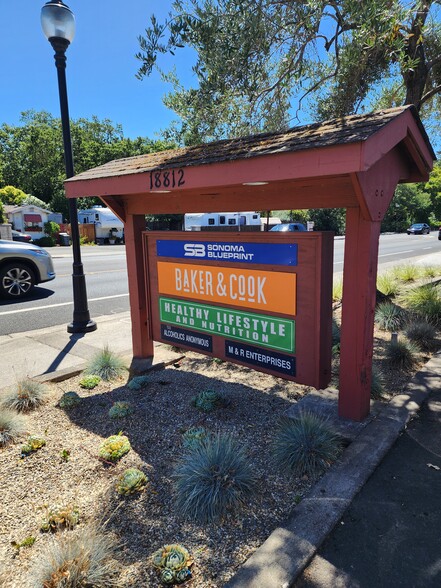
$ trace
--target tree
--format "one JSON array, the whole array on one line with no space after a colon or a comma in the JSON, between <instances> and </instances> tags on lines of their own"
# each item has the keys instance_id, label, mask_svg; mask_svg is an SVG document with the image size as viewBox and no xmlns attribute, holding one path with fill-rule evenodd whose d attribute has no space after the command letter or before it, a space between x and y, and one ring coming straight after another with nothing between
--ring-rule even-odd
<instances>
[{"instance_id":1,"label":"tree","mask_svg":"<svg viewBox=\"0 0 441 588\"><path fill-rule=\"evenodd\" d=\"M382 222L382 232L404 232L414 222L428 223L430 219L431 202L429 194L424 192L421 185L413 184L406 184L398 186L390 205Z\"/></svg>"},{"instance_id":2,"label":"tree","mask_svg":"<svg viewBox=\"0 0 441 588\"><path fill-rule=\"evenodd\" d=\"M261 130L281 130L288 124L288 106L299 109L308 105L316 120L350 114L366 106L380 105L414 104L424 117L436 112L439 106L441 89L441 25L437 10L440 0L368 0L305 0L301 2L284 0L175 0L167 18L161 23L152 15L150 25L139 38L140 50L136 57L142 62L137 75L140 79L150 74L158 64L158 56L187 47L196 52L196 60L193 70L197 80L197 88L185 89L174 73L164 76L173 86L173 92L166 96L165 103L176 111L182 122L169 130L169 135L184 143L243 135Z\"/></svg>"},{"instance_id":3,"label":"tree","mask_svg":"<svg viewBox=\"0 0 441 588\"><path fill-rule=\"evenodd\" d=\"M439 224L441 220L441 165L438 161L435 165L428 182L423 186L424 191L429 194L431 202L431 206L432 214L431 223Z\"/></svg>"},{"instance_id":4,"label":"tree","mask_svg":"<svg viewBox=\"0 0 441 588\"><path fill-rule=\"evenodd\" d=\"M0 189L0 202L7 205L12 205L19 206L23 204L26 199L26 194L21 190L13 186L9 185Z\"/></svg>"}]
</instances>

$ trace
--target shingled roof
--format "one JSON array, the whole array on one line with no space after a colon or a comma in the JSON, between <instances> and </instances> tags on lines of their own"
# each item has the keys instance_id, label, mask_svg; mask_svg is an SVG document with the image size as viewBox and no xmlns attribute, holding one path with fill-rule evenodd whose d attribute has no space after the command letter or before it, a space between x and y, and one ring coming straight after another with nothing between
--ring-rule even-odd
<instances>
[{"instance_id":1,"label":"shingled roof","mask_svg":"<svg viewBox=\"0 0 441 588\"><path fill-rule=\"evenodd\" d=\"M264 133L240 138L223 140L204 144L115 160L77 175L67 182L82 180L126 175L176 167L196 166L261 156L285 153L365 141L394 119L400 116L407 110L411 111L427 144L429 150L435 160L436 158L425 130L413 106L403 106L361 115L354 115L318 123L291 128L285 132Z\"/></svg>"}]
</instances>

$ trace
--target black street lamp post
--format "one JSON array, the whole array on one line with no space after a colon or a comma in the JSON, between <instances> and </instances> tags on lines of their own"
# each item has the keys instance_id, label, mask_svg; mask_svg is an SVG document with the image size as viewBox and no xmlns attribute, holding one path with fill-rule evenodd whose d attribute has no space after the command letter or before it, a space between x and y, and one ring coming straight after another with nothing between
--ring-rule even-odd
<instances>
[{"instance_id":1,"label":"black street lamp post","mask_svg":"<svg viewBox=\"0 0 441 588\"><path fill-rule=\"evenodd\" d=\"M74 174L74 169L68 106L66 76L66 50L73 39L75 32L75 17L69 7L60 0L51 0L43 6L41 13L41 22L44 33L55 51L55 62L57 70L64 150L66 177L70 179ZM95 322L91 320L88 308L86 285L81 256L78 222L77 203L75 198L68 199L71 229L73 256L73 272L72 276L74 309L73 310L73 320L67 327L68 333L84 333L96 330L97 326Z\"/></svg>"}]
</instances>

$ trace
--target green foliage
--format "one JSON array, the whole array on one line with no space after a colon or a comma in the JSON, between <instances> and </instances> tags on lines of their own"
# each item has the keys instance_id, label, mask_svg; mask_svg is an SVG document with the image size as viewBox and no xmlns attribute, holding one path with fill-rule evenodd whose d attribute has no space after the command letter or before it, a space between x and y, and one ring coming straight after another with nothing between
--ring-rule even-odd
<instances>
[{"instance_id":1,"label":"green foliage","mask_svg":"<svg viewBox=\"0 0 441 588\"><path fill-rule=\"evenodd\" d=\"M4 203L0 202L0 224L2 224L6 221L6 217L5 217L3 204Z\"/></svg>"},{"instance_id":2,"label":"green foliage","mask_svg":"<svg viewBox=\"0 0 441 588\"><path fill-rule=\"evenodd\" d=\"M343 235L345 232L345 213L344 209L311 209L309 212L309 219L315 223L314 230L319 231L333 231L337 235Z\"/></svg>"},{"instance_id":3,"label":"green foliage","mask_svg":"<svg viewBox=\"0 0 441 588\"><path fill-rule=\"evenodd\" d=\"M401 281L406 283L410 283L415 281L420 278L421 273L421 269L415 265L410 263L407 263L393 268L393 275L397 277Z\"/></svg>"},{"instance_id":4,"label":"green foliage","mask_svg":"<svg viewBox=\"0 0 441 588\"><path fill-rule=\"evenodd\" d=\"M0 410L0 447L3 447L11 443L16 442L21 435L25 433L27 426L27 421L25 417L11 410L3 409Z\"/></svg>"},{"instance_id":5,"label":"green foliage","mask_svg":"<svg viewBox=\"0 0 441 588\"><path fill-rule=\"evenodd\" d=\"M71 529L79 523L80 515L78 507L72 504L64 505L55 504L48 508L45 518L41 526L41 531L46 532L50 531L54 532L58 530L66 528Z\"/></svg>"},{"instance_id":6,"label":"green foliage","mask_svg":"<svg viewBox=\"0 0 441 588\"><path fill-rule=\"evenodd\" d=\"M179 584L191 579L192 576L190 568L194 562L186 548L179 544L171 544L165 545L156 551L152 556L152 563L158 572L161 582L166 585L175 584Z\"/></svg>"},{"instance_id":7,"label":"green foliage","mask_svg":"<svg viewBox=\"0 0 441 588\"><path fill-rule=\"evenodd\" d=\"M54 237L46 235L38 239L33 240L35 244L41 247L53 247L56 245L56 241Z\"/></svg>"},{"instance_id":8,"label":"green foliage","mask_svg":"<svg viewBox=\"0 0 441 588\"><path fill-rule=\"evenodd\" d=\"M373 369L372 371L371 386L371 397L375 399L381 399L384 395L383 375L379 372Z\"/></svg>"},{"instance_id":9,"label":"green foliage","mask_svg":"<svg viewBox=\"0 0 441 588\"><path fill-rule=\"evenodd\" d=\"M9 185L4 187L0 189L0 200L3 204L19 206L23 204L23 203L26 198L26 194L21 190L13 186Z\"/></svg>"},{"instance_id":10,"label":"green foliage","mask_svg":"<svg viewBox=\"0 0 441 588\"><path fill-rule=\"evenodd\" d=\"M185 431L182 436L183 438L183 447L186 449L192 449L196 446L207 437L207 430L203 427L192 427Z\"/></svg>"},{"instance_id":11,"label":"green foliage","mask_svg":"<svg viewBox=\"0 0 441 588\"><path fill-rule=\"evenodd\" d=\"M333 282L333 287L332 296L333 302L341 302L343 294L343 281L342 279L338 279Z\"/></svg>"},{"instance_id":12,"label":"green foliage","mask_svg":"<svg viewBox=\"0 0 441 588\"><path fill-rule=\"evenodd\" d=\"M127 495L132 494L143 491L146 487L148 483L148 477L141 471L135 468L130 468L125 470L118 480L116 487L117 492L122 495Z\"/></svg>"},{"instance_id":13,"label":"green foliage","mask_svg":"<svg viewBox=\"0 0 441 588\"><path fill-rule=\"evenodd\" d=\"M204 439L190 450L183 454L174 471L174 476L176 495L176 507L183 516L202 522L207 522L219 520L232 511L236 511L243 503L244 499L252 494L255 489L256 480L253 468L240 444L229 435L215 434Z\"/></svg>"},{"instance_id":14,"label":"green foliage","mask_svg":"<svg viewBox=\"0 0 441 588\"><path fill-rule=\"evenodd\" d=\"M81 397L74 391L69 391L65 393L64 393L60 399L58 403L59 408L68 409L75 407L81 402Z\"/></svg>"},{"instance_id":15,"label":"green foliage","mask_svg":"<svg viewBox=\"0 0 441 588\"><path fill-rule=\"evenodd\" d=\"M431 324L425 321L413 321L406 326L405 330L405 334L407 338L417 344L422 351L430 351L436 348L438 345L436 338L437 332L435 327Z\"/></svg>"},{"instance_id":16,"label":"green foliage","mask_svg":"<svg viewBox=\"0 0 441 588\"><path fill-rule=\"evenodd\" d=\"M324 419L319 416L309 412L304 412L295 418L282 418L275 433L272 448L274 460L281 470L291 475L300 476L306 475L310 478L314 478L323 472L330 464L336 460L342 449L341 440Z\"/></svg>"},{"instance_id":17,"label":"green foliage","mask_svg":"<svg viewBox=\"0 0 441 588\"><path fill-rule=\"evenodd\" d=\"M80 387L86 389L90 389L88 390L95 388L101 381L101 377L98 375L86 375L81 379L79 383Z\"/></svg>"},{"instance_id":18,"label":"green foliage","mask_svg":"<svg viewBox=\"0 0 441 588\"><path fill-rule=\"evenodd\" d=\"M45 223L44 224L44 232L47 236L51 237L55 237L60 231L60 225L57 223L53 221L49 221Z\"/></svg>"},{"instance_id":19,"label":"green foliage","mask_svg":"<svg viewBox=\"0 0 441 588\"><path fill-rule=\"evenodd\" d=\"M433 279L439 276L441 276L441 267L439 266L423 266L422 269L422 277L424 278ZM436 223L440 226L441 226L441 221L440 223Z\"/></svg>"},{"instance_id":20,"label":"green foliage","mask_svg":"<svg viewBox=\"0 0 441 588\"><path fill-rule=\"evenodd\" d=\"M192 404L197 408L205 412L209 412L215 409L220 407L224 407L228 405L228 400L218 392L211 390L203 390L196 396L192 398Z\"/></svg>"},{"instance_id":21,"label":"green foliage","mask_svg":"<svg viewBox=\"0 0 441 588\"><path fill-rule=\"evenodd\" d=\"M382 222L381 227L382 232L405 232L410 225L415 222L428 222L431 208L431 203L430 196L422 190L421 186L416 184L402 184L397 187L394 196Z\"/></svg>"},{"instance_id":22,"label":"green foliage","mask_svg":"<svg viewBox=\"0 0 441 588\"><path fill-rule=\"evenodd\" d=\"M145 375L140 375L142 376L136 376L132 378L131 379L128 383L127 386L130 390L138 391L147 386L150 380L149 376Z\"/></svg>"},{"instance_id":23,"label":"green foliage","mask_svg":"<svg viewBox=\"0 0 441 588\"><path fill-rule=\"evenodd\" d=\"M419 350L415 343L403 338L397 340L393 340L389 342L386 348L386 357L391 366L405 370L410 370L414 368L418 360L418 354Z\"/></svg>"},{"instance_id":24,"label":"green foliage","mask_svg":"<svg viewBox=\"0 0 441 588\"><path fill-rule=\"evenodd\" d=\"M36 537L32 536L28 536L20 542L11 541L12 546L16 548L18 551L22 548L32 547L36 541Z\"/></svg>"},{"instance_id":25,"label":"green foliage","mask_svg":"<svg viewBox=\"0 0 441 588\"><path fill-rule=\"evenodd\" d=\"M131 446L129 440L127 437L121 434L117 434L109 437L102 442L99 452L99 456L102 460L110 462L115 463L131 450Z\"/></svg>"},{"instance_id":26,"label":"green foliage","mask_svg":"<svg viewBox=\"0 0 441 588\"><path fill-rule=\"evenodd\" d=\"M94 355L90 361L85 371L86 374L99 376L103 380L107 381L118 378L120 376L128 369L123 359L110 350L107 344L103 349Z\"/></svg>"},{"instance_id":27,"label":"green foliage","mask_svg":"<svg viewBox=\"0 0 441 588\"><path fill-rule=\"evenodd\" d=\"M386 296L396 296L400 290L400 285L395 275L390 272L386 272L377 276L377 289L381 292Z\"/></svg>"},{"instance_id":28,"label":"green foliage","mask_svg":"<svg viewBox=\"0 0 441 588\"><path fill-rule=\"evenodd\" d=\"M441 284L429 283L418 287L415 287L404 293L401 297L401 301L405 304L407 308L414 312L418 316L435 326L441 326Z\"/></svg>"},{"instance_id":29,"label":"green foliage","mask_svg":"<svg viewBox=\"0 0 441 588\"><path fill-rule=\"evenodd\" d=\"M46 445L46 441L44 438L34 435L30 435L27 440L26 444L22 445L21 450L21 457L25 457L37 451Z\"/></svg>"},{"instance_id":30,"label":"green foliage","mask_svg":"<svg viewBox=\"0 0 441 588\"><path fill-rule=\"evenodd\" d=\"M404 310L392 302L383 302L378 304L375 311L375 321L381 329L393 332L398 331L403 325L406 318L406 314Z\"/></svg>"},{"instance_id":31,"label":"green foliage","mask_svg":"<svg viewBox=\"0 0 441 588\"><path fill-rule=\"evenodd\" d=\"M130 402L124 401L115 401L109 411L109 418L115 419L124 418L128 416L133 413L133 408Z\"/></svg>"},{"instance_id":32,"label":"green foliage","mask_svg":"<svg viewBox=\"0 0 441 588\"><path fill-rule=\"evenodd\" d=\"M32 562L27 587L32 588L84 588L88 587L101 588L110 588L120 586L119 580L117 575L119 568L115 559L117 548L115 541L111 536L92 527L82 529L77 532L65 534L46 543L44 548Z\"/></svg>"},{"instance_id":33,"label":"green foliage","mask_svg":"<svg viewBox=\"0 0 441 588\"><path fill-rule=\"evenodd\" d=\"M29 412L39 407L46 401L48 394L48 390L46 386L41 383L28 378L19 381L2 395L0 402L1 406L20 412Z\"/></svg>"},{"instance_id":34,"label":"green foliage","mask_svg":"<svg viewBox=\"0 0 441 588\"><path fill-rule=\"evenodd\" d=\"M70 458L70 450L66 449L63 449L60 454L61 460L64 462L68 462Z\"/></svg>"}]
</instances>

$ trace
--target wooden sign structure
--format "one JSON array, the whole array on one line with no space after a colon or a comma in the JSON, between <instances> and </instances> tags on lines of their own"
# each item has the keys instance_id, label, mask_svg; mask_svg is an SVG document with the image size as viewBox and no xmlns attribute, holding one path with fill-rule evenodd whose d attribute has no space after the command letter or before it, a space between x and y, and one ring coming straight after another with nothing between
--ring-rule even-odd
<instances>
[{"instance_id":1,"label":"wooden sign structure","mask_svg":"<svg viewBox=\"0 0 441 588\"><path fill-rule=\"evenodd\" d=\"M233 234L217 233L147 232L145 236L145 256L147 265L149 312L153 340L160 341L244 365L258 370L319 388L327 387L331 374L332 305L333 233L271 234L265 233Z\"/></svg>"},{"instance_id":2,"label":"wooden sign structure","mask_svg":"<svg viewBox=\"0 0 441 588\"><path fill-rule=\"evenodd\" d=\"M369 414L373 347L373 332L380 226L398 183L427 181L436 156L414 106L405 106L362 115L356 115L321 123L294 128L282 133L270 133L117 160L77 175L64 182L68 198L97 196L124 221L132 323L133 371L140 370L151 363L154 352L149 305L147 299L144 248L145 215L248 210L334 208L346 208L346 218L340 359L339 415L347 419L362 420Z\"/></svg>"}]
</instances>

